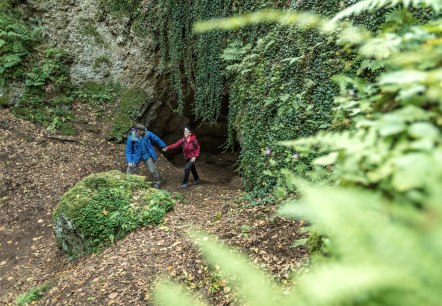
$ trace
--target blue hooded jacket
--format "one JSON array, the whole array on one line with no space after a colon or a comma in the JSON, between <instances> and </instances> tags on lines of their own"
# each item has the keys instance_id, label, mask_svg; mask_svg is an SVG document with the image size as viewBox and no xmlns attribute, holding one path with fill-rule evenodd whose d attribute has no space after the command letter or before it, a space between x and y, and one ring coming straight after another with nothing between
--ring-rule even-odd
<instances>
[{"instance_id":1,"label":"blue hooded jacket","mask_svg":"<svg viewBox=\"0 0 442 306\"><path fill-rule=\"evenodd\" d=\"M155 162L156 160L156 153L152 144L152 140L156 143L162 148L166 147L166 144L157 136L146 129L144 134L141 138L136 135L136 131L135 129L129 134L126 146L126 158L128 163L137 163L141 160L145 160L150 155ZM146 146L148 154L141 156L142 149L141 149L143 145Z\"/></svg>"}]
</instances>

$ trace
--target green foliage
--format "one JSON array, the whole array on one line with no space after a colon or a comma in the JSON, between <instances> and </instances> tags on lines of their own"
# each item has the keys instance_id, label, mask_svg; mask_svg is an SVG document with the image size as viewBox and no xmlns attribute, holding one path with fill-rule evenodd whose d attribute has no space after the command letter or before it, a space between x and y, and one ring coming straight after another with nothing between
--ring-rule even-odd
<instances>
[{"instance_id":1,"label":"green foliage","mask_svg":"<svg viewBox=\"0 0 442 306\"><path fill-rule=\"evenodd\" d=\"M17 19L0 12L0 88L3 88L7 80L12 80L23 77L25 66L29 57L32 53L36 44L40 41L41 28L37 27L30 27L23 23Z\"/></svg>"},{"instance_id":2,"label":"green foliage","mask_svg":"<svg viewBox=\"0 0 442 306\"><path fill-rule=\"evenodd\" d=\"M0 90L5 93L2 98L2 106L9 106L9 100L10 82L25 83L25 92L13 107L12 112L16 115L28 120L44 125L51 131L60 131L66 134L72 134L76 131L68 124L72 117L71 109L72 99L68 98L70 87L70 82L68 64L70 60L66 52L58 48L49 47L42 45L41 32L41 27L26 24L20 21L20 17L10 10L8 15L0 12Z\"/></svg>"},{"instance_id":3,"label":"green foliage","mask_svg":"<svg viewBox=\"0 0 442 306\"><path fill-rule=\"evenodd\" d=\"M170 281L166 280L158 281L155 293L155 305L171 305L194 306L201 306L208 305L199 299L191 296L189 292L188 292L180 286Z\"/></svg>"},{"instance_id":4,"label":"green foliage","mask_svg":"<svg viewBox=\"0 0 442 306\"><path fill-rule=\"evenodd\" d=\"M438 0L363 0L359 1L341 12L335 16L333 20L338 20L352 15L356 15L360 14L364 12L377 10L384 7L391 7L396 5L401 4L406 8L410 6L419 7L431 7L435 12L439 12L442 8L442 3Z\"/></svg>"},{"instance_id":5,"label":"green foliage","mask_svg":"<svg viewBox=\"0 0 442 306\"><path fill-rule=\"evenodd\" d=\"M339 51L333 41L312 30L306 31L288 29L280 26L269 27L265 35L253 44L234 40L223 53L222 57L227 65L226 70L231 78L229 93L229 134L228 145L232 146L236 138L241 143L240 171L248 191L253 191L251 197L269 197L270 193L281 178L278 170L299 161L296 151L276 146L278 141L298 138L313 134L318 130L330 127L329 118L333 95L337 93L336 87L329 79L344 68L346 59L335 59ZM305 171L304 167L298 167L299 172ZM278 11L278 17L283 15Z\"/></svg>"},{"instance_id":6,"label":"green foliage","mask_svg":"<svg viewBox=\"0 0 442 306\"><path fill-rule=\"evenodd\" d=\"M147 93L143 89L139 88L129 88L122 94L115 117L114 118L114 122L110 134L107 138L121 142L127 136L128 132L133 125L134 121L137 117L142 106L148 101L149 97Z\"/></svg>"},{"instance_id":7,"label":"green foliage","mask_svg":"<svg viewBox=\"0 0 442 306\"><path fill-rule=\"evenodd\" d=\"M143 177L132 175L125 175L118 171L112 171L106 173L92 174L78 183L63 196L53 213L54 232L60 247L72 258L97 251L115 241L122 238L128 233L138 227L148 224L159 224L166 213L172 209L177 199L166 191L149 188Z\"/></svg>"},{"instance_id":8,"label":"green foliage","mask_svg":"<svg viewBox=\"0 0 442 306\"><path fill-rule=\"evenodd\" d=\"M276 184L285 181L279 169L291 168L301 175L306 174L312 166L310 162L314 155L298 154L298 148L281 148L276 145L278 141L298 138L316 134L319 130L338 129L350 124L348 118L340 118L332 112L333 98L338 92L336 85L331 80L332 76L343 72L351 77L359 74L359 80L351 81L362 84L373 79L384 65L383 61L379 60L374 61L370 56L386 57L402 49L397 36L413 23L419 22L409 11L399 10L387 12L387 22L383 26L384 14L378 14L373 22L370 15L358 19L358 24L366 24L374 32L382 27L386 30L397 31L397 34L387 35L381 39L372 39L372 33L361 27L356 27L346 22L331 22L314 13L325 13L330 16L340 8L342 4L339 0L320 4L313 1L308 3L296 3L293 8L309 12L303 13L268 10L225 19L218 19L197 23L195 27L197 31L206 31L214 29L233 29L270 22L279 24L275 26L268 25L262 37L254 43L239 39L237 34L222 56L227 66L225 71L231 77L229 87L229 137L227 145L232 146L236 139L241 143L240 169L247 191L253 191L251 196L268 196ZM363 44L360 55L349 46ZM310 178L323 179L316 173L309 174ZM369 56L361 65L361 55ZM411 44L415 41L411 39L407 42ZM295 29L286 26L296 25ZM278 194L285 195L282 189ZM343 49L338 44L344 45Z\"/></svg>"},{"instance_id":9,"label":"green foliage","mask_svg":"<svg viewBox=\"0 0 442 306\"><path fill-rule=\"evenodd\" d=\"M196 48L195 89L195 99L193 107L193 111L197 119L212 121L216 121L220 115L224 89L223 65L220 56L221 51L225 46L225 34L220 31L213 31L197 37ZM204 20L224 16L229 13L230 9L231 1L221 1L201 0L196 2L196 16L195 20Z\"/></svg>"},{"instance_id":10,"label":"green foliage","mask_svg":"<svg viewBox=\"0 0 442 306\"><path fill-rule=\"evenodd\" d=\"M86 82L77 90L76 90L74 94L76 98L85 103L88 103L94 105L98 105L109 104L115 102L122 89L117 84L107 83L109 84L104 83L92 82Z\"/></svg>"},{"instance_id":11,"label":"green foliage","mask_svg":"<svg viewBox=\"0 0 442 306\"><path fill-rule=\"evenodd\" d=\"M377 81L364 84L356 79L346 78L337 79L341 82L341 96L336 98L337 119L346 118L352 123L349 129L339 132L325 132L309 138L299 140L292 143L297 150L307 155L311 152L319 152L322 156L314 160L315 170L311 173L320 177L328 176L332 170L340 185L354 185L377 190L387 196L403 203L411 203L421 206L429 191L431 184L439 174L433 166L440 163L442 144L442 111L442 93L440 85L441 78L437 76L441 68L440 54L442 49L441 38L442 29L440 19L422 26L416 26L401 34L383 33L362 45L360 51L362 55L383 63L384 69ZM389 46L379 53L378 45ZM324 166L330 170L324 172Z\"/></svg>"},{"instance_id":12,"label":"green foliage","mask_svg":"<svg viewBox=\"0 0 442 306\"><path fill-rule=\"evenodd\" d=\"M68 54L64 50L57 48L47 48L42 51L43 55L41 59L32 67L30 72L26 73L25 85L30 88L39 88L44 89L47 85L51 86L51 93L63 91L65 86L69 81L69 75L68 68L66 64L68 60Z\"/></svg>"},{"instance_id":13,"label":"green foliage","mask_svg":"<svg viewBox=\"0 0 442 306\"><path fill-rule=\"evenodd\" d=\"M67 65L69 58L65 51L57 48L44 48L39 54L40 58L35 59L30 71L24 74L26 88L25 92L20 98L17 104L12 107L12 111L15 115L47 127L51 131L60 131L66 134L72 134L76 131L69 125L69 121L74 117L71 111L73 100L69 95L70 91L70 81L68 67Z\"/></svg>"},{"instance_id":14,"label":"green foliage","mask_svg":"<svg viewBox=\"0 0 442 306\"><path fill-rule=\"evenodd\" d=\"M203 0L195 1L190 5L185 1L162 0L159 4L160 8L160 24L161 24L159 41L162 57L162 66L170 75L170 81L174 90L173 94L177 100L179 113L183 111L185 99L194 93L193 110L197 118L207 121L215 121L220 115L224 86L222 62L219 56L224 45L225 34L216 31L200 36L195 36L192 32L192 24L197 20L202 20L224 16L230 12L231 6L231 1L213 1Z\"/></svg>"},{"instance_id":15,"label":"green foliage","mask_svg":"<svg viewBox=\"0 0 442 306\"><path fill-rule=\"evenodd\" d=\"M31 288L29 291L18 296L15 300L15 304L19 306L24 306L32 304L40 298L50 287L48 284L44 284L39 286Z\"/></svg>"}]
</instances>

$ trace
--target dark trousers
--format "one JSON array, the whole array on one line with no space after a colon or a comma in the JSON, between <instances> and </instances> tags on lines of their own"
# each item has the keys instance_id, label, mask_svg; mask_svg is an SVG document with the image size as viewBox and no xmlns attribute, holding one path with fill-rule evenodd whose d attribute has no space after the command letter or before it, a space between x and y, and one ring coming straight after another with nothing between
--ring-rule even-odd
<instances>
[{"instance_id":1,"label":"dark trousers","mask_svg":"<svg viewBox=\"0 0 442 306\"><path fill-rule=\"evenodd\" d=\"M190 172L192 172L193 178L194 176L194 181L197 181L199 178L196 168L194 163L189 160L191 159L185 161L187 162L187 163L184 169L184 177L183 184L187 184L188 182Z\"/></svg>"}]
</instances>

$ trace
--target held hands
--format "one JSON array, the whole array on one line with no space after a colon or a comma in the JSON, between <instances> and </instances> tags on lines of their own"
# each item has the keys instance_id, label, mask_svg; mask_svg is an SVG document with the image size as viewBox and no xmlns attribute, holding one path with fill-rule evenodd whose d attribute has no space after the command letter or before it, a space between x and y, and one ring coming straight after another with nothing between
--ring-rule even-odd
<instances>
[{"instance_id":1,"label":"held hands","mask_svg":"<svg viewBox=\"0 0 442 306\"><path fill-rule=\"evenodd\" d=\"M161 151L166 152L167 151L167 147L165 147L161 149L163 150Z\"/></svg>"}]
</instances>

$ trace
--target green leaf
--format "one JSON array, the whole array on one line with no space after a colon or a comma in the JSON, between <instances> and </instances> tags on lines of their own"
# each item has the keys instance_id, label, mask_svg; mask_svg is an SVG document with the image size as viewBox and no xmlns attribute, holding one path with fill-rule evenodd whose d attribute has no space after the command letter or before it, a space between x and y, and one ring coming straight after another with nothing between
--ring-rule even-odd
<instances>
[{"instance_id":1,"label":"green leaf","mask_svg":"<svg viewBox=\"0 0 442 306\"><path fill-rule=\"evenodd\" d=\"M283 94L285 95L281 95L279 98L282 102L286 102L290 97L290 94Z\"/></svg>"},{"instance_id":2,"label":"green leaf","mask_svg":"<svg viewBox=\"0 0 442 306\"><path fill-rule=\"evenodd\" d=\"M5 68L9 68L16 65L16 64L20 63L21 59L18 55L12 54L11 55L7 55L3 57L3 65Z\"/></svg>"},{"instance_id":3,"label":"green leaf","mask_svg":"<svg viewBox=\"0 0 442 306\"><path fill-rule=\"evenodd\" d=\"M324 166L331 165L335 163L338 157L338 153L337 152L333 152L324 156L317 158L313 161L313 164L318 165Z\"/></svg>"},{"instance_id":4,"label":"green leaf","mask_svg":"<svg viewBox=\"0 0 442 306\"><path fill-rule=\"evenodd\" d=\"M378 124L379 132L381 136L391 136L402 132L405 131L406 127L405 122L404 124L403 119L398 116L391 116L393 115L387 116L386 114Z\"/></svg>"},{"instance_id":5,"label":"green leaf","mask_svg":"<svg viewBox=\"0 0 442 306\"><path fill-rule=\"evenodd\" d=\"M395 189L399 191L406 191L415 188L423 187L426 183L428 178L431 177L432 169L432 161L428 154L416 153L412 153L395 158L393 161L395 167L395 171L392 179L392 183Z\"/></svg>"},{"instance_id":6,"label":"green leaf","mask_svg":"<svg viewBox=\"0 0 442 306\"><path fill-rule=\"evenodd\" d=\"M308 241L308 238L303 238L296 240L291 246L292 248L296 248L300 246L305 246Z\"/></svg>"},{"instance_id":7,"label":"green leaf","mask_svg":"<svg viewBox=\"0 0 442 306\"><path fill-rule=\"evenodd\" d=\"M427 73L422 71L414 70L405 70L401 71L397 71L388 73L384 73L381 77L379 83L380 85L397 84L403 85L406 84L414 84L422 82L427 78Z\"/></svg>"},{"instance_id":8,"label":"green leaf","mask_svg":"<svg viewBox=\"0 0 442 306\"><path fill-rule=\"evenodd\" d=\"M369 177L370 182L375 183L379 182L384 179L388 177L393 173L395 168L394 167L392 162L388 161L387 161L373 171L369 171L367 174L368 179Z\"/></svg>"},{"instance_id":9,"label":"green leaf","mask_svg":"<svg viewBox=\"0 0 442 306\"><path fill-rule=\"evenodd\" d=\"M426 122L417 122L419 123L414 123L408 128L408 132L410 136L415 138L422 139L426 139L435 141L439 138L440 134L438 129L435 126L430 123Z\"/></svg>"}]
</instances>

